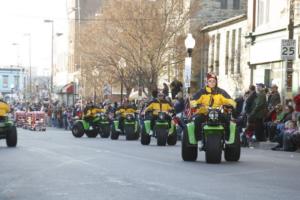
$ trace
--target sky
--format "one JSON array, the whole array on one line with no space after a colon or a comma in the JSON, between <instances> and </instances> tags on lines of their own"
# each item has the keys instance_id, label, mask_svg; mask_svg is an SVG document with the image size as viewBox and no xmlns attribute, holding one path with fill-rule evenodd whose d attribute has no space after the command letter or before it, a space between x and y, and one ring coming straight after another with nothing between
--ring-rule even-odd
<instances>
[{"instance_id":1,"label":"sky","mask_svg":"<svg viewBox=\"0 0 300 200\"><path fill-rule=\"evenodd\" d=\"M56 52L62 51L66 51L68 31L67 6L67 0L0 0L0 66L21 65L28 68L29 62L29 37L23 35L30 32L31 36L31 60L34 71L39 74L43 73L47 70L50 71L51 61L51 23L44 23L44 19L49 19L54 20L54 33L63 33L62 37L56 38L55 36L54 44L57 49L54 48ZM60 43L64 43L64 45L58 44ZM18 45L13 45L14 42Z\"/></svg>"}]
</instances>

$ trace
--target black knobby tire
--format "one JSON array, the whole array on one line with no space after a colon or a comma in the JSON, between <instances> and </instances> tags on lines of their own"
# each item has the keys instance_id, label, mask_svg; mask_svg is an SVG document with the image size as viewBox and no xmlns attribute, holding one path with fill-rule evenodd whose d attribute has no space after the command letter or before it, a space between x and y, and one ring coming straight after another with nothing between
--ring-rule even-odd
<instances>
[{"instance_id":1,"label":"black knobby tire","mask_svg":"<svg viewBox=\"0 0 300 200\"><path fill-rule=\"evenodd\" d=\"M78 122L74 124L72 128L72 133L74 137L79 138L83 136L84 134L84 128L81 122Z\"/></svg>"},{"instance_id":2,"label":"black knobby tire","mask_svg":"<svg viewBox=\"0 0 300 200\"><path fill-rule=\"evenodd\" d=\"M130 125L125 125L124 127L124 131L126 139L127 140L134 140L136 139L135 126L133 125L134 126Z\"/></svg>"},{"instance_id":3,"label":"black knobby tire","mask_svg":"<svg viewBox=\"0 0 300 200\"><path fill-rule=\"evenodd\" d=\"M234 144L230 145L227 145L225 146L224 157L226 161L230 161L235 162L239 161L240 157L241 150L241 146L240 137L237 131L236 130L235 140Z\"/></svg>"},{"instance_id":4,"label":"black knobby tire","mask_svg":"<svg viewBox=\"0 0 300 200\"><path fill-rule=\"evenodd\" d=\"M168 136L167 140L167 144L171 146L172 146L176 145L177 141L177 136L176 132Z\"/></svg>"},{"instance_id":5,"label":"black knobby tire","mask_svg":"<svg viewBox=\"0 0 300 200\"><path fill-rule=\"evenodd\" d=\"M141 138L141 144L144 145L149 145L151 141L151 136L146 133L145 126L142 127Z\"/></svg>"},{"instance_id":6,"label":"black knobby tire","mask_svg":"<svg viewBox=\"0 0 300 200\"><path fill-rule=\"evenodd\" d=\"M212 163L216 164L221 162L222 156L222 134L211 134L213 135L208 135L206 138L206 146L205 144L206 154L205 152L206 162L208 163Z\"/></svg>"},{"instance_id":7,"label":"black knobby tire","mask_svg":"<svg viewBox=\"0 0 300 200\"><path fill-rule=\"evenodd\" d=\"M140 134L140 127L139 123L137 122L135 123L138 123L137 126L137 131L135 133L135 140L139 140Z\"/></svg>"},{"instance_id":8,"label":"black knobby tire","mask_svg":"<svg viewBox=\"0 0 300 200\"><path fill-rule=\"evenodd\" d=\"M17 143L17 130L15 126L12 126L6 136L6 143L8 147L16 147Z\"/></svg>"},{"instance_id":9,"label":"black knobby tire","mask_svg":"<svg viewBox=\"0 0 300 200\"><path fill-rule=\"evenodd\" d=\"M108 125L103 125L100 129L100 137L103 138L108 138L110 135L110 126Z\"/></svg>"},{"instance_id":10,"label":"black knobby tire","mask_svg":"<svg viewBox=\"0 0 300 200\"><path fill-rule=\"evenodd\" d=\"M117 140L119 137L119 132L117 131L116 130L114 126L115 125L113 125L111 133L111 139L113 140Z\"/></svg>"},{"instance_id":11,"label":"black knobby tire","mask_svg":"<svg viewBox=\"0 0 300 200\"><path fill-rule=\"evenodd\" d=\"M155 131L157 139L157 145L160 146L166 146L167 141L168 137L168 129L164 128L156 128Z\"/></svg>"},{"instance_id":12,"label":"black knobby tire","mask_svg":"<svg viewBox=\"0 0 300 200\"><path fill-rule=\"evenodd\" d=\"M99 130L95 129L91 130L86 130L85 133L87 137L92 138L96 138L98 134Z\"/></svg>"},{"instance_id":13,"label":"black knobby tire","mask_svg":"<svg viewBox=\"0 0 300 200\"><path fill-rule=\"evenodd\" d=\"M182 159L185 161L195 161L197 160L198 152L198 145L192 146L193 145L189 145L188 132L186 126L183 131L182 139L181 141L182 145L181 146L181 151Z\"/></svg>"}]
</instances>

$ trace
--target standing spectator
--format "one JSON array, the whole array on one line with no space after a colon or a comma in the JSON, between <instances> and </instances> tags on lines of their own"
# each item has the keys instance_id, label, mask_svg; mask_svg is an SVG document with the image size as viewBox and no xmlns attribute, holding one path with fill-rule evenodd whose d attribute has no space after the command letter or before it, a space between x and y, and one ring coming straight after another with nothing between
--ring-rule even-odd
<instances>
[{"instance_id":1,"label":"standing spectator","mask_svg":"<svg viewBox=\"0 0 300 200\"><path fill-rule=\"evenodd\" d=\"M67 114L68 111L66 107L65 107L62 114L62 123L63 121L62 125L63 123L63 127L66 131L68 128L68 121L67 117L68 113Z\"/></svg>"},{"instance_id":2,"label":"standing spectator","mask_svg":"<svg viewBox=\"0 0 300 200\"><path fill-rule=\"evenodd\" d=\"M257 96L256 90L254 85L251 85L249 88L249 94L246 101L245 108L245 112L248 116L251 113L253 106L255 100Z\"/></svg>"},{"instance_id":3,"label":"standing spectator","mask_svg":"<svg viewBox=\"0 0 300 200\"><path fill-rule=\"evenodd\" d=\"M178 93L179 92L181 91L183 86L182 83L175 78L173 82L170 84L171 90L172 99L176 99L175 98Z\"/></svg>"},{"instance_id":4,"label":"standing spectator","mask_svg":"<svg viewBox=\"0 0 300 200\"><path fill-rule=\"evenodd\" d=\"M264 130L264 123L263 125L265 114L266 116L267 104L265 91L264 84L260 83L258 84L257 85L257 97L256 97L254 102L253 107L248 117L248 121L254 123L254 130L257 141L266 141L266 136Z\"/></svg>"},{"instance_id":5,"label":"standing spectator","mask_svg":"<svg viewBox=\"0 0 300 200\"><path fill-rule=\"evenodd\" d=\"M268 98L268 108L269 112L273 110L275 107L277 105L281 103L281 100L280 95L278 91L278 86L274 84L273 86L272 84L271 91L271 92Z\"/></svg>"},{"instance_id":6,"label":"standing spectator","mask_svg":"<svg viewBox=\"0 0 300 200\"><path fill-rule=\"evenodd\" d=\"M169 96L169 88L167 84L165 83L163 83L163 93L165 96L165 97Z\"/></svg>"}]
</instances>

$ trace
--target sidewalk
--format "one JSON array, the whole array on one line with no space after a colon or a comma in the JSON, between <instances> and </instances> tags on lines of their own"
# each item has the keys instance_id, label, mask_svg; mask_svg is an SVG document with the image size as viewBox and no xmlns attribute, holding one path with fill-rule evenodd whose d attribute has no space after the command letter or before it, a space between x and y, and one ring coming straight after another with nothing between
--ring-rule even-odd
<instances>
[{"instance_id":1,"label":"sidewalk","mask_svg":"<svg viewBox=\"0 0 300 200\"><path fill-rule=\"evenodd\" d=\"M256 142L252 144L252 147L255 149L267 150L271 150L271 148L277 145L277 143L266 141L268 142ZM296 151L294 152L300 153L300 149L299 149Z\"/></svg>"}]
</instances>

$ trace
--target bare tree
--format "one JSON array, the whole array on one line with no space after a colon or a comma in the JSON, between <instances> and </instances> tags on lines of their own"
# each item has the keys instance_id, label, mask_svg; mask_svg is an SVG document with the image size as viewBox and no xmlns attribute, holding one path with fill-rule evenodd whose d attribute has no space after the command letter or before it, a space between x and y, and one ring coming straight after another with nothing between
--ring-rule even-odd
<instances>
[{"instance_id":1,"label":"bare tree","mask_svg":"<svg viewBox=\"0 0 300 200\"><path fill-rule=\"evenodd\" d=\"M130 94L131 89L140 86L148 89L144 91L149 95L153 89L157 88L157 83L164 67L183 63L184 54L185 50L183 46L178 46L178 38L183 38L186 34L191 13L191 8L197 10L196 6L191 6L183 0L155 0L157 1L136 0L126 1L116 0L107 1L101 16L97 16L94 21L87 22L83 31L83 35L80 47L82 52L91 58L93 62L98 63L102 70L112 73L115 79L123 81L128 95ZM122 68L119 62L123 58L126 62L126 68ZM171 54L173 59L169 59Z\"/></svg>"}]
</instances>

